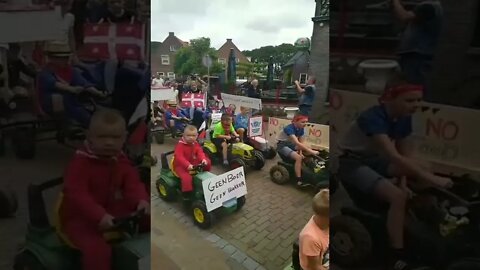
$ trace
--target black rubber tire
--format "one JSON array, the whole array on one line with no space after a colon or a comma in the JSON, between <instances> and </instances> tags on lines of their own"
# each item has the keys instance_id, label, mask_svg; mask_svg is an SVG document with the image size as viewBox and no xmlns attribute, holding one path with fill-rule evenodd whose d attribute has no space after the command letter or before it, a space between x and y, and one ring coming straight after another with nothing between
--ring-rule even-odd
<instances>
[{"instance_id":1,"label":"black rubber tire","mask_svg":"<svg viewBox=\"0 0 480 270\"><path fill-rule=\"evenodd\" d=\"M265 163L265 158L261 151L255 150L253 150L253 155L255 160L254 163L252 167L256 170L260 170L264 167Z\"/></svg>"},{"instance_id":2,"label":"black rubber tire","mask_svg":"<svg viewBox=\"0 0 480 270\"><path fill-rule=\"evenodd\" d=\"M330 250L332 256L338 265L346 267L349 267L361 265L371 255L372 249L372 239L370 234L364 226L357 220L351 217L343 215L332 217L330 220L331 235ZM347 237L353 246L352 250L341 252L338 246L341 240L346 240L344 239L340 239L341 235L340 234Z\"/></svg>"},{"instance_id":3,"label":"black rubber tire","mask_svg":"<svg viewBox=\"0 0 480 270\"><path fill-rule=\"evenodd\" d=\"M159 197L163 200L167 202L171 202L176 200L177 196L177 192L176 189L168 185L166 181L160 178L156 183L156 186ZM165 190L165 193L161 192L161 187L163 186Z\"/></svg>"},{"instance_id":4,"label":"black rubber tire","mask_svg":"<svg viewBox=\"0 0 480 270\"><path fill-rule=\"evenodd\" d=\"M15 256L14 262L14 267L13 265L14 270L26 270L24 269L33 270L48 270L41 263L39 259L30 252L26 251L25 251Z\"/></svg>"},{"instance_id":5,"label":"black rubber tire","mask_svg":"<svg viewBox=\"0 0 480 270\"><path fill-rule=\"evenodd\" d=\"M15 129L14 134L12 137L12 143L17 158L22 159L34 159L36 151L35 132L34 128L29 128L21 127Z\"/></svg>"},{"instance_id":6,"label":"black rubber tire","mask_svg":"<svg viewBox=\"0 0 480 270\"><path fill-rule=\"evenodd\" d=\"M290 182L290 175L287 169L283 166L279 165L274 165L270 170L270 179L275 183L281 185L288 184L286 183Z\"/></svg>"},{"instance_id":7,"label":"black rubber tire","mask_svg":"<svg viewBox=\"0 0 480 270\"><path fill-rule=\"evenodd\" d=\"M233 159L229 161L229 168L232 170L240 167L244 167L245 168L247 166L244 160L240 158L233 158Z\"/></svg>"},{"instance_id":8,"label":"black rubber tire","mask_svg":"<svg viewBox=\"0 0 480 270\"><path fill-rule=\"evenodd\" d=\"M195 225L202 229L209 229L215 222L215 216L213 212L209 213L206 206L205 202L199 200L192 202L191 210L191 214ZM204 220L201 224L195 217L194 213L195 209L199 209L202 213L204 218Z\"/></svg>"},{"instance_id":9,"label":"black rubber tire","mask_svg":"<svg viewBox=\"0 0 480 270\"><path fill-rule=\"evenodd\" d=\"M237 212L241 210L245 204L246 202L246 198L247 197L243 196L239 198L237 198L237 207L235 211Z\"/></svg>"},{"instance_id":10,"label":"black rubber tire","mask_svg":"<svg viewBox=\"0 0 480 270\"><path fill-rule=\"evenodd\" d=\"M470 259L466 258L467 259L462 259L457 261L453 263L448 266L447 270L475 270L480 269L480 259L476 259L474 258Z\"/></svg>"},{"instance_id":11,"label":"black rubber tire","mask_svg":"<svg viewBox=\"0 0 480 270\"><path fill-rule=\"evenodd\" d=\"M263 152L265 158L268 159L272 159L276 157L277 153L274 147L270 146L269 146L267 150Z\"/></svg>"},{"instance_id":12,"label":"black rubber tire","mask_svg":"<svg viewBox=\"0 0 480 270\"><path fill-rule=\"evenodd\" d=\"M12 190L8 188L3 188L1 189L0 190L0 218L4 218L13 217L15 214L18 208L18 199L16 193Z\"/></svg>"}]
</instances>

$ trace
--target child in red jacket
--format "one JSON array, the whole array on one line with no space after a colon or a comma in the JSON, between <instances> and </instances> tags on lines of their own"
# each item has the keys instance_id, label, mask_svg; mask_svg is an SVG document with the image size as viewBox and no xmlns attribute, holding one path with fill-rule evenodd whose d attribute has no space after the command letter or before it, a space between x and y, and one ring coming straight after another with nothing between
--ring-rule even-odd
<instances>
[{"instance_id":1,"label":"child in red jacket","mask_svg":"<svg viewBox=\"0 0 480 270\"><path fill-rule=\"evenodd\" d=\"M192 191L193 187L192 182L193 178L190 173L195 165L198 165L202 163L207 166L204 167L204 171L209 171L211 168L211 163L206 156L198 142L197 143L198 132L196 126L188 125L185 129L182 137L175 147L173 167L174 171L179 177L181 180L181 188L183 193L187 193Z\"/></svg>"},{"instance_id":2,"label":"child in red jacket","mask_svg":"<svg viewBox=\"0 0 480 270\"><path fill-rule=\"evenodd\" d=\"M87 140L84 147L76 152L66 171L64 189L64 198L60 210L60 219L63 231L68 239L82 254L82 270L111 270L111 247L103 237L103 232L112 227L114 217L124 217L137 210L144 210L148 213L150 209L149 198L144 185L140 180L138 173L131 163L121 150L126 138L126 124L121 114L113 110L103 110L96 113L92 116L87 136ZM146 224L141 224L142 230L149 231L150 218L148 214L143 222Z\"/></svg>"}]
</instances>

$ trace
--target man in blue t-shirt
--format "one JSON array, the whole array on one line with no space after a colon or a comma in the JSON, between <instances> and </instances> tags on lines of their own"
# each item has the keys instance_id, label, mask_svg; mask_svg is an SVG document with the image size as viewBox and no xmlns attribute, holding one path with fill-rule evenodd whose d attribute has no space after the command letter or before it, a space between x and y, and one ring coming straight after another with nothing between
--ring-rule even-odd
<instances>
[{"instance_id":1,"label":"man in blue t-shirt","mask_svg":"<svg viewBox=\"0 0 480 270\"><path fill-rule=\"evenodd\" d=\"M309 115L311 111L315 96L316 86L315 88L316 78L311 76L309 79L305 88L302 88L298 80L295 81L296 88L299 94L300 93L301 95L299 101L299 109L300 113L304 115L309 116Z\"/></svg>"},{"instance_id":2,"label":"man in blue t-shirt","mask_svg":"<svg viewBox=\"0 0 480 270\"><path fill-rule=\"evenodd\" d=\"M422 97L423 87L416 85L403 85L388 89L381 98L381 104L372 107L361 113L338 142L339 160L338 176L346 188L355 192L363 193L366 197L374 196L390 205L389 212L387 216L387 226L393 258L389 269L398 270L413 269L411 263L407 261L404 251L404 225L406 201L409 193L406 182L407 180L414 179L427 186L451 187L453 183L451 179L437 176L418 165L411 155L412 151L409 139L412 132L412 115L418 108Z\"/></svg>"},{"instance_id":3,"label":"man in blue t-shirt","mask_svg":"<svg viewBox=\"0 0 480 270\"><path fill-rule=\"evenodd\" d=\"M431 72L433 55L437 46L442 24L443 13L441 5L439 1L435 0L422 1L412 10L406 10L399 0L393 0L394 11L397 18L403 22L408 23L402 37L397 52L399 59L399 63L408 83L426 85L426 77ZM427 90L426 94L430 94Z\"/></svg>"},{"instance_id":4,"label":"man in blue t-shirt","mask_svg":"<svg viewBox=\"0 0 480 270\"><path fill-rule=\"evenodd\" d=\"M317 151L312 149L305 144L305 134L304 129L308 121L308 117L304 115L300 114L295 116L291 124L285 126L281 132L278 137L277 146L277 152L281 155L290 159L295 162L294 169L295 167L295 173L297 180L297 185L301 187L307 186L308 184L302 181L302 177L301 173L303 160L305 157L305 155L317 155L320 153Z\"/></svg>"}]
</instances>

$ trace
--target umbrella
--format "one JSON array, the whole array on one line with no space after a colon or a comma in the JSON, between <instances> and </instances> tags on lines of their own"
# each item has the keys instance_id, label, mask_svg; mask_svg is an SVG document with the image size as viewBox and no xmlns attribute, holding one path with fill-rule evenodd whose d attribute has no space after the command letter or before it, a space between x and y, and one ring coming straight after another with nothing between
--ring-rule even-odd
<instances>
[{"instance_id":1,"label":"umbrella","mask_svg":"<svg viewBox=\"0 0 480 270\"><path fill-rule=\"evenodd\" d=\"M273 88L273 78L274 74L273 63L273 56L271 56L270 55L268 64L267 79L267 86L269 90Z\"/></svg>"},{"instance_id":2,"label":"umbrella","mask_svg":"<svg viewBox=\"0 0 480 270\"><path fill-rule=\"evenodd\" d=\"M232 83L235 83L236 79L236 60L235 53L233 48L231 48L230 51L229 59L228 60L227 75L228 81Z\"/></svg>"}]
</instances>

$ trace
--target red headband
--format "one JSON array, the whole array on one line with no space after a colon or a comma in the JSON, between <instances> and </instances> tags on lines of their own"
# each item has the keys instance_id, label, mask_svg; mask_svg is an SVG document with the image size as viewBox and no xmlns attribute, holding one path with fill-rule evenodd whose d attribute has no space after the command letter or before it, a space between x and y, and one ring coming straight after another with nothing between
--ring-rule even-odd
<instances>
[{"instance_id":1,"label":"red headband","mask_svg":"<svg viewBox=\"0 0 480 270\"><path fill-rule=\"evenodd\" d=\"M379 99L380 102L382 102L393 99L403 94L411 92L423 92L424 88L422 85L406 84L407 85L402 85L390 88L385 91Z\"/></svg>"},{"instance_id":2,"label":"red headband","mask_svg":"<svg viewBox=\"0 0 480 270\"><path fill-rule=\"evenodd\" d=\"M303 121L304 120L308 121L308 116L304 115L297 115L293 118L293 122Z\"/></svg>"}]
</instances>

